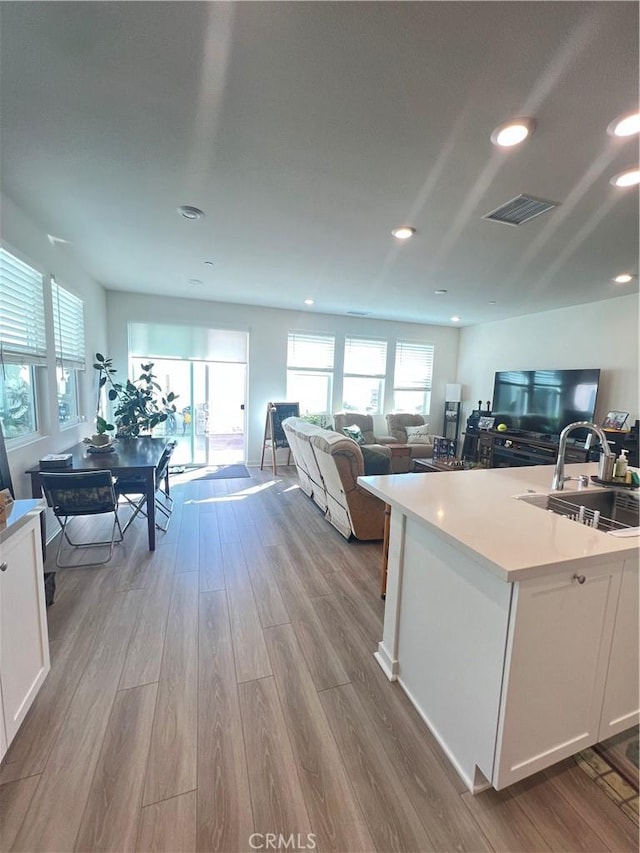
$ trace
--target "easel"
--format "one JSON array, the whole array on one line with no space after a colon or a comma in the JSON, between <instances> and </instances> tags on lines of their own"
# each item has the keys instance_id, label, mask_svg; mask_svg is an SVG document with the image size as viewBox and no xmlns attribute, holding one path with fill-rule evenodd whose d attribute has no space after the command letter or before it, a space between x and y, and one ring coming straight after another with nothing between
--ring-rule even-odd
<instances>
[{"instance_id":1,"label":"easel","mask_svg":"<svg viewBox=\"0 0 640 853\"><path fill-rule=\"evenodd\" d=\"M287 466L291 460L291 450L282 426L282 421L287 417L299 417L299 403L279 402L270 402L267 406L266 418L260 469L263 469L266 448L269 446L272 454L272 464L273 474L277 476L277 448L288 448Z\"/></svg>"}]
</instances>

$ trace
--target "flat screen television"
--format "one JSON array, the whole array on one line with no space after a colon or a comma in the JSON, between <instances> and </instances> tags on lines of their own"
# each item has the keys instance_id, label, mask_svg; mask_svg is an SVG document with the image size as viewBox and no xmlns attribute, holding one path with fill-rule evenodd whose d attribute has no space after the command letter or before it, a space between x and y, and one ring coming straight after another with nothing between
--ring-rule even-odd
<instances>
[{"instance_id":1,"label":"flat screen television","mask_svg":"<svg viewBox=\"0 0 640 853\"><path fill-rule=\"evenodd\" d=\"M502 371L495 373L492 413L496 418L496 424L505 423L509 429L535 435L557 437L565 426L575 421L585 420L593 422L595 412L600 373L600 369L572 369L568 370ZM571 438L584 438L588 434L585 430L582 435L577 431Z\"/></svg>"}]
</instances>

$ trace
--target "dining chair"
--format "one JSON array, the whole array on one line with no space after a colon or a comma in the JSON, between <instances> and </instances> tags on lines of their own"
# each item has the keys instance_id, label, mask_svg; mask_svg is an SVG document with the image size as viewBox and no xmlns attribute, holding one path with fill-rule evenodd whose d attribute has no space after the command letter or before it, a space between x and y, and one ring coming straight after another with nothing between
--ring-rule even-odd
<instances>
[{"instance_id":1,"label":"dining chair","mask_svg":"<svg viewBox=\"0 0 640 853\"><path fill-rule=\"evenodd\" d=\"M70 568L78 565L89 566L103 565L111 560L115 544L122 541L124 534L118 515L118 502L112 474L107 470L99 470L94 472L69 472L59 473L41 472L40 477L45 497L55 516L61 529L56 556L56 566L60 568ZM69 535L70 523L74 518L104 514L113 513L114 518L110 540L74 542ZM97 561L77 563L62 563L60 558L64 540L74 548L89 548L110 546L107 559ZM115 538L118 531L120 538Z\"/></svg>"},{"instance_id":2,"label":"dining chair","mask_svg":"<svg viewBox=\"0 0 640 853\"><path fill-rule=\"evenodd\" d=\"M170 460L177 444L176 440L168 441L154 472L155 484L155 507L166 519L164 525L156 520L156 528L163 532L167 530L173 508L173 500L169 491L169 470ZM138 478L118 478L115 484L116 494L124 499L133 509L123 528L125 532L138 515L148 517L144 509L147 499L145 482Z\"/></svg>"}]
</instances>

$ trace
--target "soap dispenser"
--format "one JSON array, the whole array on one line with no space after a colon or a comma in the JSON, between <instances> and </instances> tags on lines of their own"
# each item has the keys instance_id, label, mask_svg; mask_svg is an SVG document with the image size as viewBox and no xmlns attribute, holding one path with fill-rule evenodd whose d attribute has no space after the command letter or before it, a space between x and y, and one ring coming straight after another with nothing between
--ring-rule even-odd
<instances>
[{"instance_id":1,"label":"soap dispenser","mask_svg":"<svg viewBox=\"0 0 640 853\"><path fill-rule=\"evenodd\" d=\"M625 480L628 468L627 452L625 449L621 449L620 454L616 461L614 472L614 480L621 482L625 482Z\"/></svg>"}]
</instances>

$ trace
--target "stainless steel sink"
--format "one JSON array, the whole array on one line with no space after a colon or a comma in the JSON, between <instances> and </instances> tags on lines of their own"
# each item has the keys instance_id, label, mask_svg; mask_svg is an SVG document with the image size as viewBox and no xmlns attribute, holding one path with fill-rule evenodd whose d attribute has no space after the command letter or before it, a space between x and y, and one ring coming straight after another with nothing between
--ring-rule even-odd
<instances>
[{"instance_id":1,"label":"stainless steel sink","mask_svg":"<svg viewBox=\"0 0 640 853\"><path fill-rule=\"evenodd\" d=\"M577 491L546 494L529 494L516 496L517 499L606 532L622 529L640 527L640 504L637 493L614 490L595 489L591 491Z\"/></svg>"}]
</instances>

